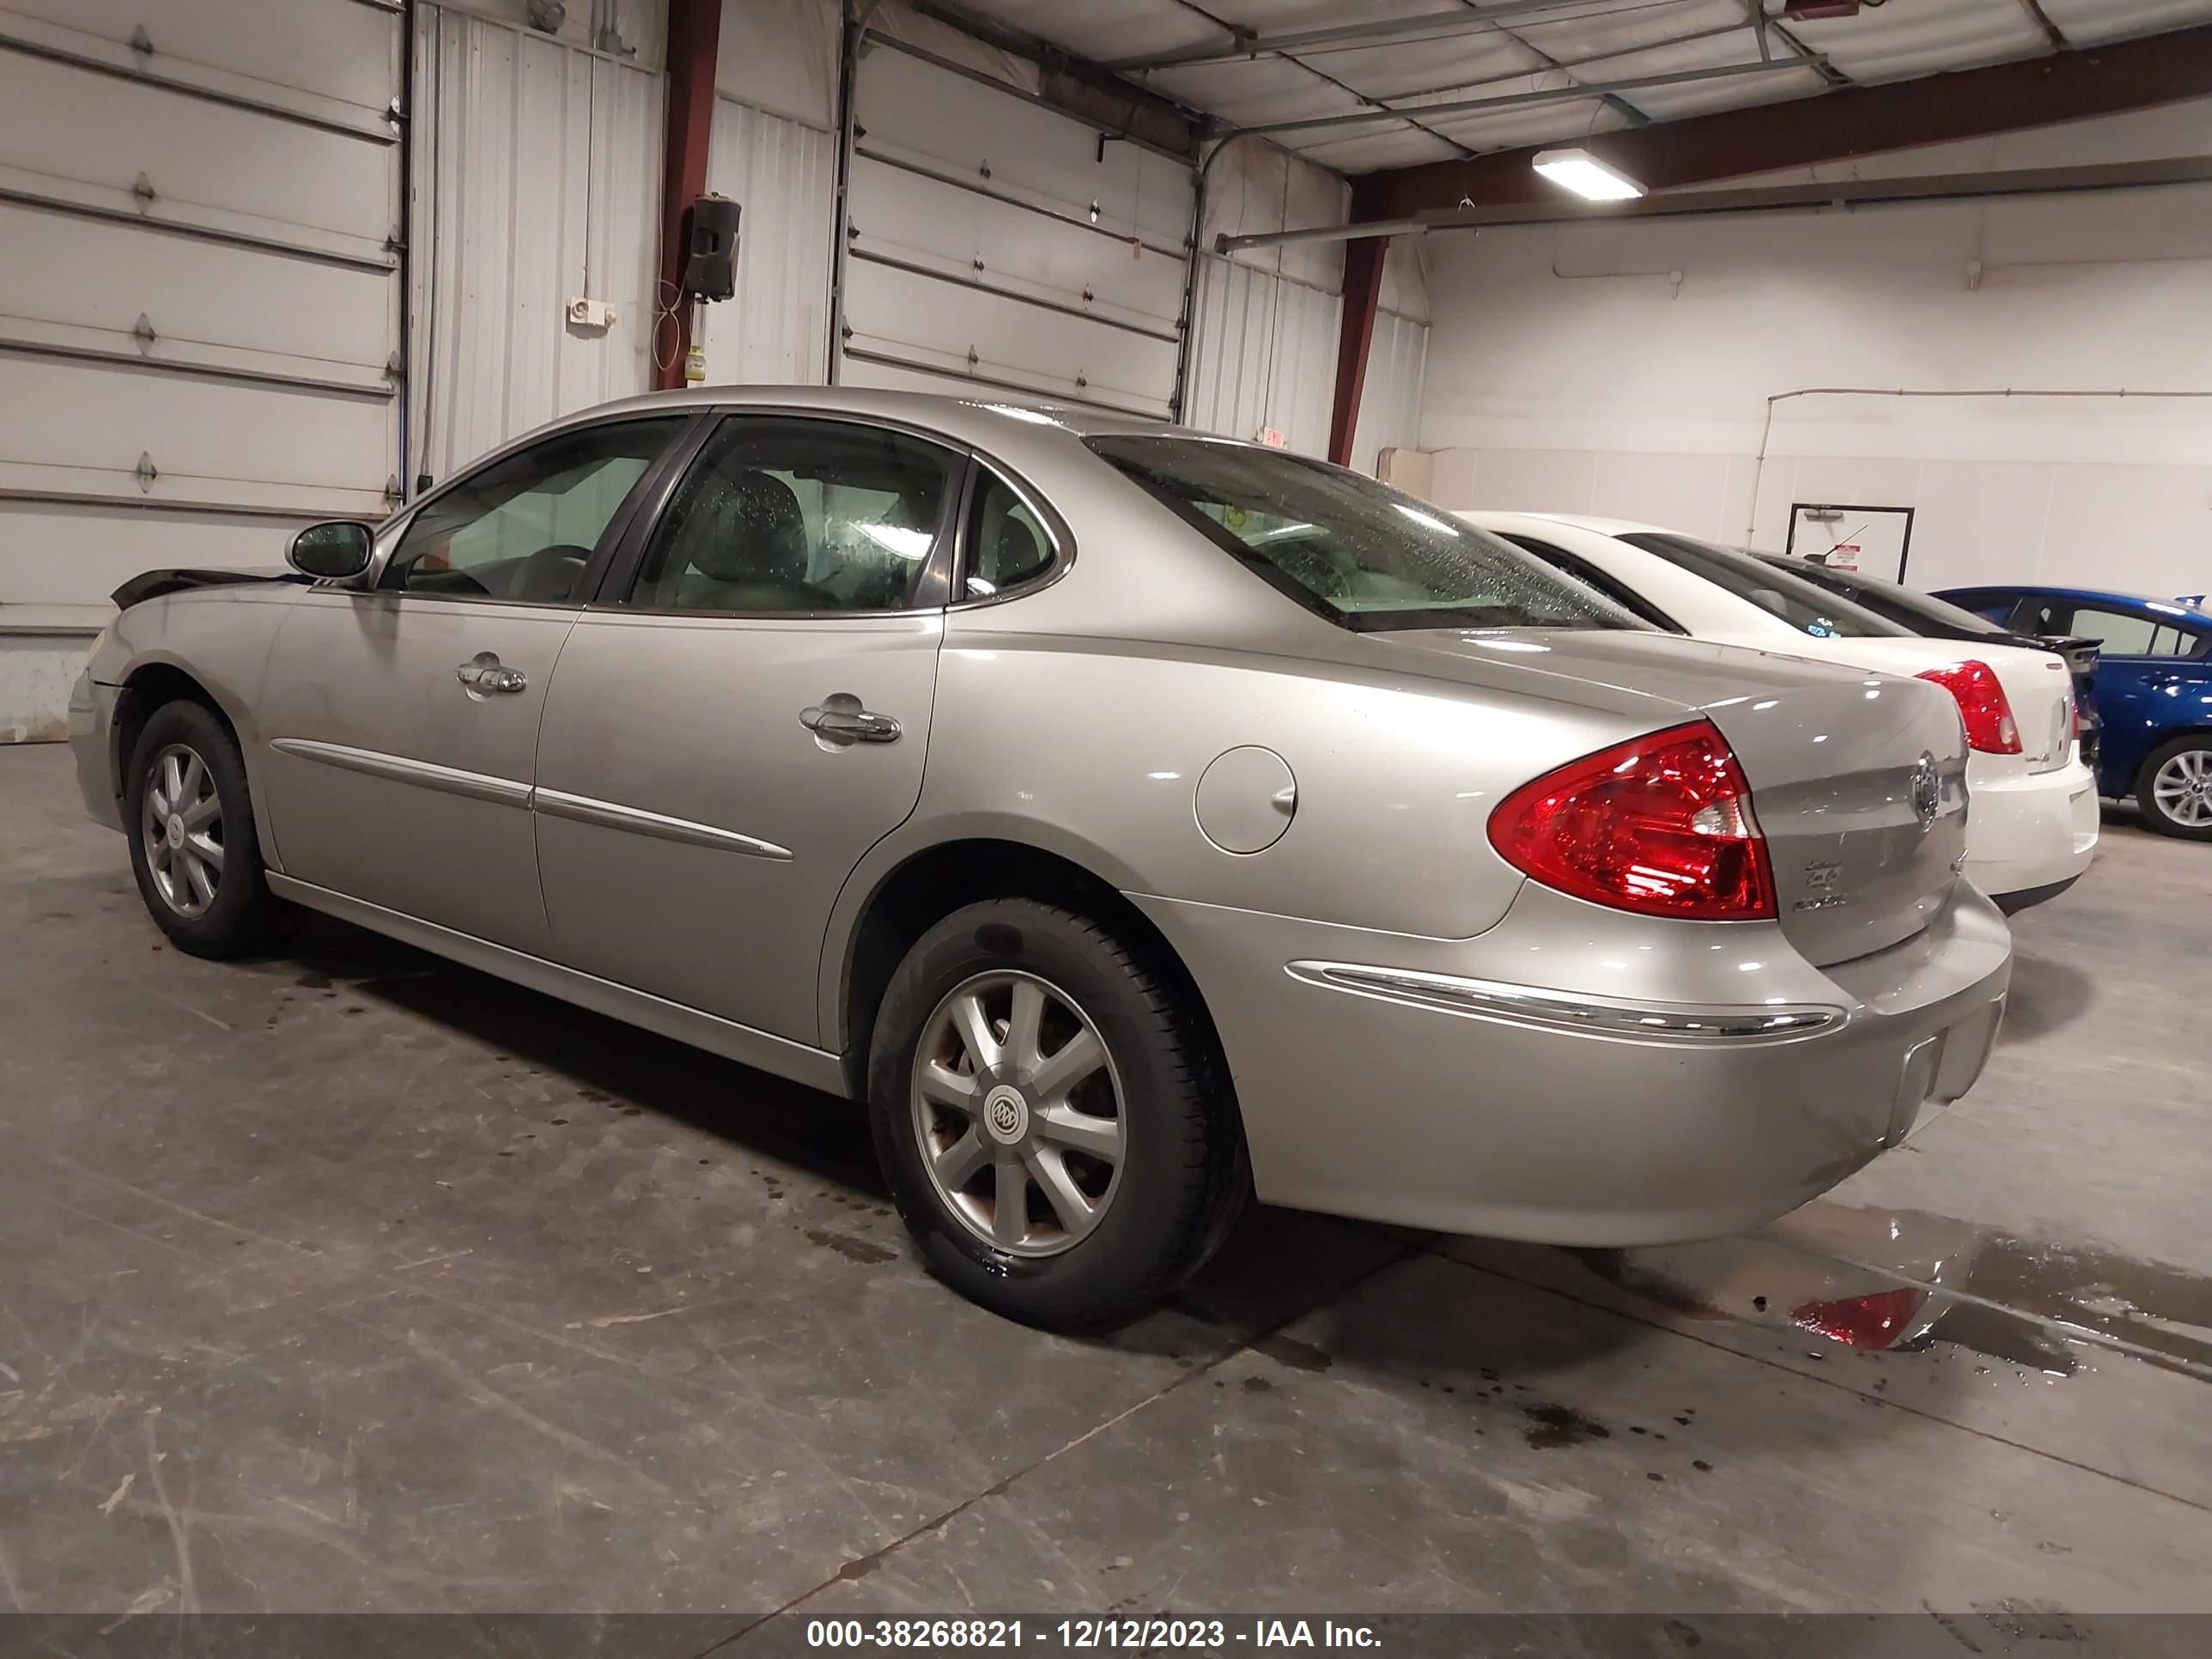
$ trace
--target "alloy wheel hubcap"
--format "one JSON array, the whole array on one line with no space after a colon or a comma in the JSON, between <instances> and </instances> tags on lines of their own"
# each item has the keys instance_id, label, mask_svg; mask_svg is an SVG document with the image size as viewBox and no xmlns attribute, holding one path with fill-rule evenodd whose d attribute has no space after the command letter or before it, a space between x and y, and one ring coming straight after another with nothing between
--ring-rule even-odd
<instances>
[{"instance_id":1,"label":"alloy wheel hubcap","mask_svg":"<svg viewBox=\"0 0 2212 1659\"><path fill-rule=\"evenodd\" d=\"M205 915L219 891L225 859L224 828L220 801L211 772L196 751L185 744L170 744L156 756L147 774L143 793L142 824L149 870L157 891L173 913L188 919Z\"/></svg>"},{"instance_id":2,"label":"alloy wheel hubcap","mask_svg":"<svg viewBox=\"0 0 2212 1659\"><path fill-rule=\"evenodd\" d=\"M1115 1196L1125 1151L1125 1117L1118 1076L1097 1026L1068 994L1036 975L1004 970L979 975L955 988L929 1016L917 1045L911 1090L912 1122L924 1166L939 1198L967 1231L1002 1253L1033 1258L1052 1256L1073 1248L1094 1231Z\"/></svg>"},{"instance_id":3,"label":"alloy wheel hubcap","mask_svg":"<svg viewBox=\"0 0 2212 1659\"><path fill-rule=\"evenodd\" d=\"M2177 823L2193 828L2212 826L2212 750L2188 750L2171 757L2160 768L2153 781L2153 796L2160 809Z\"/></svg>"}]
</instances>

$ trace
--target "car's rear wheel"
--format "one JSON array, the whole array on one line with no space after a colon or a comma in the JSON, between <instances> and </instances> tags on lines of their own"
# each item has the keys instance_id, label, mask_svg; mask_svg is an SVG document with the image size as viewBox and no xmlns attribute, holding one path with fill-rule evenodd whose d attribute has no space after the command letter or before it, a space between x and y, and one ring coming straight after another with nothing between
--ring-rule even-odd
<instances>
[{"instance_id":1,"label":"car's rear wheel","mask_svg":"<svg viewBox=\"0 0 2212 1659\"><path fill-rule=\"evenodd\" d=\"M2137 799L2147 827L2168 836L2193 840L2212 840L2212 736L2195 734L2178 738L2154 751L2145 761L2138 778Z\"/></svg>"},{"instance_id":2,"label":"car's rear wheel","mask_svg":"<svg viewBox=\"0 0 2212 1659\"><path fill-rule=\"evenodd\" d=\"M221 958L250 951L264 941L281 904L268 890L252 813L242 756L232 733L211 711L194 702L171 702L151 714L136 743L126 775L125 823L131 836L132 867L143 897L157 926L181 949L195 955Z\"/></svg>"},{"instance_id":3,"label":"car's rear wheel","mask_svg":"<svg viewBox=\"0 0 2212 1659\"><path fill-rule=\"evenodd\" d=\"M1054 1329L1098 1329L1141 1312L1195 1270L1223 1235L1245 1184L1236 1121L1203 1028L1142 957L1091 921L1066 910L1024 899L974 903L944 919L916 942L894 975L876 1021L869 1070L871 1112L878 1153L899 1209L931 1269L977 1303L1025 1322Z\"/></svg>"}]
</instances>

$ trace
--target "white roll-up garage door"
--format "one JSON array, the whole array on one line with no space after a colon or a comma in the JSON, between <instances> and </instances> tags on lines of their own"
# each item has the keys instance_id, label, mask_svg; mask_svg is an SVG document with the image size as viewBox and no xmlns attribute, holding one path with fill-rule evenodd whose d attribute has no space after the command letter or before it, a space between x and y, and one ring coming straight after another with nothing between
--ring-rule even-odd
<instances>
[{"instance_id":1,"label":"white roll-up garage door","mask_svg":"<svg viewBox=\"0 0 2212 1659\"><path fill-rule=\"evenodd\" d=\"M398 472L398 403L401 6L394 0L293 0L279 20L261 0L0 0L0 611L97 619L112 587L147 568L183 564L276 565L289 531L315 516L381 516Z\"/></svg>"},{"instance_id":2,"label":"white roll-up garage door","mask_svg":"<svg viewBox=\"0 0 2212 1659\"><path fill-rule=\"evenodd\" d=\"M1170 416L1175 410L1194 187L1190 167L876 39L858 64L842 289L842 380L847 384L1028 393L1143 416Z\"/></svg>"}]
</instances>

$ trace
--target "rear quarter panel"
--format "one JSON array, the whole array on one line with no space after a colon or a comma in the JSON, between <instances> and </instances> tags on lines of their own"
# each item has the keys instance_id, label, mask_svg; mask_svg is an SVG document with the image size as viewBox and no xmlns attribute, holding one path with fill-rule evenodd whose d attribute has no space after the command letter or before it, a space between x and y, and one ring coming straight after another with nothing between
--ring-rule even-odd
<instances>
[{"instance_id":1,"label":"rear quarter panel","mask_svg":"<svg viewBox=\"0 0 2212 1659\"><path fill-rule=\"evenodd\" d=\"M844 889L832 917L821 994L825 1030L838 1030L841 953L869 896L900 863L934 845L969 838L1000 838L1037 847L1074 861L1124 892L1425 938L1466 939L1492 927L1505 913L1525 880L1489 847L1486 818L1503 794L1547 768L1664 722L1519 695L1408 677L1394 684L1345 665L1255 654L1002 631L954 616L941 656L927 772L915 814L868 853ZM1257 853L1225 852L1201 829L1197 800L1207 769L1228 751L1257 746L1274 752L1294 780L1295 804L1278 841ZM1255 793L1247 812L1271 810Z\"/></svg>"},{"instance_id":2,"label":"rear quarter panel","mask_svg":"<svg viewBox=\"0 0 2212 1659\"><path fill-rule=\"evenodd\" d=\"M915 821L942 830L957 824L1028 823L1095 850L1102 874L1127 890L1412 935L1466 939L1502 916L1522 878L1488 846L1486 822L1501 795L1549 766L1649 728L1656 722L1528 696L1413 678L1387 684L1358 670L1316 662L1073 638L964 637L956 627L942 653L931 758ZM1256 745L1279 755L1294 781L1295 801L1280 838L1260 853L1224 853L1200 824L1197 794L1209 767L1228 751Z\"/></svg>"}]
</instances>

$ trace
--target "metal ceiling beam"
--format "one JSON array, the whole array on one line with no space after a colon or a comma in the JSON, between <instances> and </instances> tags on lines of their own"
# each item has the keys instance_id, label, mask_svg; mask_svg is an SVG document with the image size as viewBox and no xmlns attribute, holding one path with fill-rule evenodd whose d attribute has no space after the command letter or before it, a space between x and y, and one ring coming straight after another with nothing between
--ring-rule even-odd
<instances>
[{"instance_id":1,"label":"metal ceiling beam","mask_svg":"<svg viewBox=\"0 0 2212 1659\"><path fill-rule=\"evenodd\" d=\"M1215 251L1225 254L1257 247L1454 230L1791 212L1826 211L1951 201L2212 184L2212 154L2154 161L1738 188L1647 196L1626 203L1599 204L1563 200L1428 211L1407 220L1216 237Z\"/></svg>"},{"instance_id":2,"label":"metal ceiling beam","mask_svg":"<svg viewBox=\"0 0 2212 1659\"><path fill-rule=\"evenodd\" d=\"M1778 18L1766 13L1764 0L1743 0L1763 59L1771 58L1773 44L1778 41L1793 58L1807 67L1814 69L1830 87L1856 84L1823 55L1813 51Z\"/></svg>"},{"instance_id":3,"label":"metal ceiling beam","mask_svg":"<svg viewBox=\"0 0 2212 1659\"><path fill-rule=\"evenodd\" d=\"M1209 118L1151 89L1108 73L1103 66L1027 32L981 15L952 0L910 0L913 10L993 46L1038 64L1042 72L1036 100L1111 135L1124 137L1194 163L1216 124Z\"/></svg>"},{"instance_id":4,"label":"metal ceiling beam","mask_svg":"<svg viewBox=\"0 0 2212 1659\"><path fill-rule=\"evenodd\" d=\"M1497 21L1586 4L1588 0L1510 0L1504 3L1474 9L1463 5L1455 9L1360 23L1264 34L1223 24L1231 36L1231 44L1193 46L1171 51L1108 61L1100 67L1117 73L1242 61L1261 55L1312 48L1382 44L1406 35L1428 33L1433 38L1448 38L1451 33L1484 32Z\"/></svg>"},{"instance_id":5,"label":"metal ceiling beam","mask_svg":"<svg viewBox=\"0 0 2212 1659\"><path fill-rule=\"evenodd\" d=\"M2018 0L2031 20L2042 32L2051 48L2057 52L2069 49L2071 42L2044 9L2039 0Z\"/></svg>"},{"instance_id":6,"label":"metal ceiling beam","mask_svg":"<svg viewBox=\"0 0 2212 1659\"><path fill-rule=\"evenodd\" d=\"M1564 63L1513 29L1500 26L1498 31L1516 46L1538 58L1547 70L1565 75L1571 83L1582 84ZM1649 125L1653 118L1638 106L1615 93L1607 92L1600 95L1599 101L1633 125Z\"/></svg>"},{"instance_id":7,"label":"metal ceiling beam","mask_svg":"<svg viewBox=\"0 0 2212 1659\"><path fill-rule=\"evenodd\" d=\"M1311 131L1397 119L1481 112L1566 101L1595 100L1608 94L1796 69L1795 62L1778 60L1727 65L1625 78L1610 82L1582 83L1524 93L1423 105L1407 106L1240 127L1241 134L1263 136L1296 131Z\"/></svg>"},{"instance_id":8,"label":"metal ceiling beam","mask_svg":"<svg viewBox=\"0 0 2212 1659\"><path fill-rule=\"evenodd\" d=\"M1741 35L1745 30L1741 23L1727 23L1658 40L1570 58L1553 59L1552 66L1565 72L1626 57L1729 36ZM1472 91L1477 88L1525 79L1530 71L1518 70L1433 86L1404 88L1374 95L1377 102L1390 103L1414 98L1441 96L1451 93Z\"/></svg>"},{"instance_id":9,"label":"metal ceiling beam","mask_svg":"<svg viewBox=\"0 0 2212 1659\"><path fill-rule=\"evenodd\" d=\"M2061 123L2212 94L2212 25L1986 67L1870 86L1853 86L1813 96L1599 135L1586 142L1592 153L1655 190ZM1427 210L1545 200L1555 190L1534 173L1530 162L1538 146L1492 153L1465 162L1440 162L1367 174L1355 179L1354 217L1361 221L1401 220Z\"/></svg>"},{"instance_id":10,"label":"metal ceiling beam","mask_svg":"<svg viewBox=\"0 0 2212 1659\"><path fill-rule=\"evenodd\" d=\"M1306 61L1305 58L1286 50L1278 50L1267 54L1321 81L1360 105L1378 112L1377 119L1401 114L1378 100L1366 95L1339 78ZM1477 152L1468 146L1444 136L1410 115L1400 115L1410 130L1421 133L1462 158L1472 158ZM1217 28L1235 33L1237 27L1198 3L1196 0L1176 0L1178 4Z\"/></svg>"}]
</instances>

